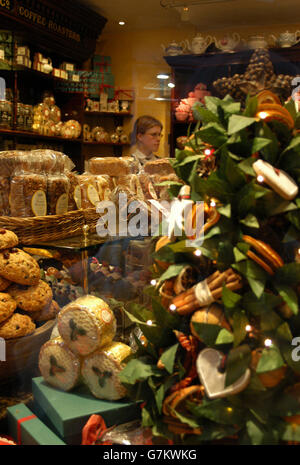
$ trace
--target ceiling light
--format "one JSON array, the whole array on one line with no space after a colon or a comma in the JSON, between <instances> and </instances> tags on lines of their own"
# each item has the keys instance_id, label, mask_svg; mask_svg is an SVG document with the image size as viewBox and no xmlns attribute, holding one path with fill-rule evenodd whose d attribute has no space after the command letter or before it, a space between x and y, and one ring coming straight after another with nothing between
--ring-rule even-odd
<instances>
[{"instance_id":1,"label":"ceiling light","mask_svg":"<svg viewBox=\"0 0 300 465\"><path fill-rule=\"evenodd\" d=\"M119 22L119 26L120 25L122 26L126 24L124 20L120 20Z\"/></svg>"},{"instance_id":2,"label":"ceiling light","mask_svg":"<svg viewBox=\"0 0 300 465\"><path fill-rule=\"evenodd\" d=\"M162 74L158 74L157 77L156 75L157 79L163 79L161 80L169 79L169 75L161 73Z\"/></svg>"}]
</instances>

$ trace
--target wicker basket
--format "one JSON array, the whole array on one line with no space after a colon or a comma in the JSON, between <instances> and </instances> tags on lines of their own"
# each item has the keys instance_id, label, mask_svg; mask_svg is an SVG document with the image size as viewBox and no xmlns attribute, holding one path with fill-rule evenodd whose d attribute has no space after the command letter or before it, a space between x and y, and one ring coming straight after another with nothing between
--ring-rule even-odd
<instances>
[{"instance_id":1,"label":"wicker basket","mask_svg":"<svg viewBox=\"0 0 300 465\"><path fill-rule=\"evenodd\" d=\"M49 339L56 320L50 320L45 323L34 331L31 335L9 340L6 340L6 361L0 361L0 383L5 383L13 379L18 376L22 375L26 376L26 372L30 372L37 366L39 353L41 346Z\"/></svg>"},{"instance_id":2,"label":"wicker basket","mask_svg":"<svg viewBox=\"0 0 300 465\"><path fill-rule=\"evenodd\" d=\"M62 215L53 215L37 217L26 217L28 218L1 216L0 219L0 227L14 231L18 236L20 243L27 245L32 244L36 244L40 242L53 241L80 235L83 233L83 226L87 224L90 228L91 232L95 231L97 221L99 217L95 208L88 208L90 209L82 210L72 211Z\"/></svg>"}]
</instances>

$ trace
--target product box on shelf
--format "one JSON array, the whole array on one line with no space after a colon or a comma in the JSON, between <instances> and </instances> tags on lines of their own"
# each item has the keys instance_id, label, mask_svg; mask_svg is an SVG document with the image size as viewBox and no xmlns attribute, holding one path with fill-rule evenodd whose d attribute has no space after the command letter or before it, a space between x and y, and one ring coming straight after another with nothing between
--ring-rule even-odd
<instances>
[{"instance_id":1,"label":"product box on shelf","mask_svg":"<svg viewBox=\"0 0 300 465\"><path fill-rule=\"evenodd\" d=\"M34 410L40 419L68 444L76 445L81 443L81 439L82 429L92 414L97 414L102 416L107 426L108 427L135 419L140 418L141 409L139 404L127 400L117 401L108 401L97 399L91 394L86 386L80 386L69 392L65 392L50 386L46 383L42 377L38 377L32 379L32 389L34 400Z\"/></svg>"},{"instance_id":2,"label":"product box on shelf","mask_svg":"<svg viewBox=\"0 0 300 465\"><path fill-rule=\"evenodd\" d=\"M7 408L7 418L9 431L9 435L14 439L17 444L26 445L65 445L65 442L61 439L50 429L25 405L25 404L21 403Z\"/></svg>"},{"instance_id":3,"label":"product box on shelf","mask_svg":"<svg viewBox=\"0 0 300 465\"><path fill-rule=\"evenodd\" d=\"M93 58L93 70L99 72L104 73L102 72L111 73L111 57L109 56L95 55Z\"/></svg>"},{"instance_id":4,"label":"product box on shelf","mask_svg":"<svg viewBox=\"0 0 300 465\"><path fill-rule=\"evenodd\" d=\"M60 66L60 70L61 69L67 72L73 72L75 69L75 65L72 63L67 62L63 62Z\"/></svg>"}]
</instances>

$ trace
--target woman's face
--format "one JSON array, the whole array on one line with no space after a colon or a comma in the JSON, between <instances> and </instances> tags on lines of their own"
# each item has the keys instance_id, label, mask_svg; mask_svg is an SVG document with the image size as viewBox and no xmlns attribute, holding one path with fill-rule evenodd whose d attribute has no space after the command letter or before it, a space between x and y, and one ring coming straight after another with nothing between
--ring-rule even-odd
<instances>
[{"instance_id":1,"label":"woman's face","mask_svg":"<svg viewBox=\"0 0 300 465\"><path fill-rule=\"evenodd\" d=\"M161 127L159 126L153 126L153 127L149 129L143 134L138 134L137 137L138 141L141 146L142 150L147 154L149 154L153 152L157 152L159 148L161 136Z\"/></svg>"}]
</instances>

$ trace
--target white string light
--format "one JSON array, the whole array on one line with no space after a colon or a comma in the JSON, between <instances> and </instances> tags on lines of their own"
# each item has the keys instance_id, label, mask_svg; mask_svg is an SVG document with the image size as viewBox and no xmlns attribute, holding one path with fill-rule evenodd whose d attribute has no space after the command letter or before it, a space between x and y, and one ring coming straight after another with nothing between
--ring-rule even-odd
<instances>
[{"instance_id":1,"label":"white string light","mask_svg":"<svg viewBox=\"0 0 300 465\"><path fill-rule=\"evenodd\" d=\"M201 250L198 249L194 251L193 254L198 257L202 255L202 254Z\"/></svg>"},{"instance_id":2,"label":"white string light","mask_svg":"<svg viewBox=\"0 0 300 465\"><path fill-rule=\"evenodd\" d=\"M152 279L150 282L151 285L154 286L158 283L157 282L155 279Z\"/></svg>"},{"instance_id":3,"label":"white string light","mask_svg":"<svg viewBox=\"0 0 300 465\"><path fill-rule=\"evenodd\" d=\"M273 344L271 339L265 339L264 344L266 347L271 347L272 345Z\"/></svg>"},{"instance_id":4,"label":"white string light","mask_svg":"<svg viewBox=\"0 0 300 465\"><path fill-rule=\"evenodd\" d=\"M146 324L149 326L152 326L153 322L152 320L147 320Z\"/></svg>"},{"instance_id":5,"label":"white string light","mask_svg":"<svg viewBox=\"0 0 300 465\"><path fill-rule=\"evenodd\" d=\"M258 175L257 177L257 181L260 183L263 183L264 181L264 177L262 175Z\"/></svg>"},{"instance_id":6,"label":"white string light","mask_svg":"<svg viewBox=\"0 0 300 465\"><path fill-rule=\"evenodd\" d=\"M175 312L177 308L175 304L171 304L169 307L169 309L170 311Z\"/></svg>"},{"instance_id":7,"label":"white string light","mask_svg":"<svg viewBox=\"0 0 300 465\"><path fill-rule=\"evenodd\" d=\"M246 325L245 329L248 333L249 332L252 330L252 326L250 325Z\"/></svg>"}]
</instances>

